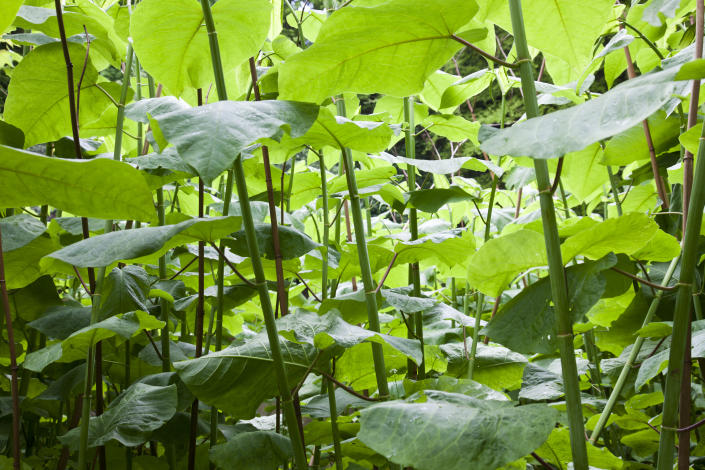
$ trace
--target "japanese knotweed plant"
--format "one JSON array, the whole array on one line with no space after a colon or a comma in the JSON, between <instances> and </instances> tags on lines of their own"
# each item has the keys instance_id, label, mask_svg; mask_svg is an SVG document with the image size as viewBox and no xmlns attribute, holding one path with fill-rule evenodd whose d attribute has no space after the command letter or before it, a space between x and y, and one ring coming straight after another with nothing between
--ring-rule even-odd
<instances>
[{"instance_id":1,"label":"japanese knotweed plant","mask_svg":"<svg viewBox=\"0 0 705 470\"><path fill-rule=\"evenodd\" d=\"M0 123L0 272L6 434L1 462L19 468L413 468L419 470L483 468L698 468L702 465L705 326L702 316L702 124L698 104L702 76L703 2L524 0L356 0L346 2L247 0L11 1L0 4L2 115Z\"/></svg>"}]
</instances>

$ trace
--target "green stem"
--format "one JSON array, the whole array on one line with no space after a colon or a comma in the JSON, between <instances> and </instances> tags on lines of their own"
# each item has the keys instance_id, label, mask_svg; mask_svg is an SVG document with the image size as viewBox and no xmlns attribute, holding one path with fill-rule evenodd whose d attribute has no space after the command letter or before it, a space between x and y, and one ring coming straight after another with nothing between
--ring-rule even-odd
<instances>
[{"instance_id":1,"label":"green stem","mask_svg":"<svg viewBox=\"0 0 705 470\"><path fill-rule=\"evenodd\" d=\"M405 130L405 143L406 157L410 159L415 159L415 142L414 99L411 97L404 97L404 118L406 123ZM414 332L417 339L420 341L422 350L422 362L418 366L416 379L421 380L425 379L425 357L423 353L424 338L423 337L423 312L415 312L414 316L415 320ZM418 262L409 263L410 273L410 281L413 286L413 296L417 297L421 297L420 267ZM411 208L409 214L409 219L411 239L413 241L418 239L418 217L416 208ZM416 191L416 166L409 164L407 167L409 192Z\"/></svg>"},{"instance_id":2,"label":"green stem","mask_svg":"<svg viewBox=\"0 0 705 470\"><path fill-rule=\"evenodd\" d=\"M616 180L615 176L613 173L611 166L607 166L607 172L608 172L611 189L616 207L617 212L618 216L622 216L623 210L622 212L622 207L619 195L619 191ZM607 217L607 213L605 213L605 218Z\"/></svg>"},{"instance_id":3,"label":"green stem","mask_svg":"<svg viewBox=\"0 0 705 470\"><path fill-rule=\"evenodd\" d=\"M349 195L361 274L365 293L368 318L368 326L371 331L380 332L380 324L376 297L375 286L372 275L365 235L364 225L352 154L349 148L343 146L341 142L337 142L343 154L343 160ZM375 373L380 398L388 398L389 394L384 356L382 345L376 342L371 343ZM345 103L341 95L336 102L338 106L338 113L345 117Z\"/></svg>"},{"instance_id":4,"label":"green stem","mask_svg":"<svg viewBox=\"0 0 705 470\"><path fill-rule=\"evenodd\" d=\"M484 303L484 294L478 292L477 295L475 318L471 348L469 356L468 373L468 378L472 379L473 377L476 359L477 347L479 340L479 333L481 321L482 311ZM464 312L466 316L468 316L469 310L469 302L470 298L469 291L469 284L466 282L466 292L464 302Z\"/></svg>"},{"instance_id":5,"label":"green stem","mask_svg":"<svg viewBox=\"0 0 705 470\"><path fill-rule=\"evenodd\" d=\"M342 453L340 434L339 432L337 420L337 408L335 392L335 387L333 383L325 378L321 379L326 383L329 403L331 423L331 429L333 440L335 455L336 470L343 470Z\"/></svg>"},{"instance_id":6,"label":"green stem","mask_svg":"<svg viewBox=\"0 0 705 470\"><path fill-rule=\"evenodd\" d=\"M669 364L667 373L663 413L663 422L659 446L658 461L658 470L673 469L675 430L678 426L678 405L681 383L684 379L682 366L685 355L686 338L689 328L693 286L695 275L695 268L699 258L697 255L699 234L705 202L705 148L702 141L705 136L705 125L704 123L697 157L691 194L688 207L687 222L683 241L681 271L677 298L674 313L674 318L671 347L669 357Z\"/></svg>"},{"instance_id":7,"label":"green stem","mask_svg":"<svg viewBox=\"0 0 705 470\"><path fill-rule=\"evenodd\" d=\"M321 300L326 300L328 297L328 271L329 265L328 260L330 223L329 222L329 209L328 202L327 179L327 175L325 163L323 156L319 154L319 162L321 181L322 199L323 221L322 255L322 273L321 277L322 291Z\"/></svg>"},{"instance_id":8,"label":"green stem","mask_svg":"<svg viewBox=\"0 0 705 470\"><path fill-rule=\"evenodd\" d=\"M286 367L284 363L273 311L258 245L255 228L247 191L246 178L242 162L242 157L238 156L235 161L233 174L237 188L243 226L256 284L258 290L273 362L283 409L293 447L295 464L298 470L303 470L307 468L306 454L300 434L297 428L297 421L287 377ZM227 99L223 67L221 62L218 41L209 0L200 0L208 33L210 49L218 99L222 101Z\"/></svg>"},{"instance_id":9,"label":"green stem","mask_svg":"<svg viewBox=\"0 0 705 470\"><path fill-rule=\"evenodd\" d=\"M572 457L575 470L588 470L588 461L578 375L573 344L572 317L569 307L567 285L560 247L555 211L551 191L551 184L546 160L535 159L534 164L540 197L540 202L547 254L552 295L557 319L557 337L559 345L569 427ZM538 117L539 112L532 70L520 0L509 0L509 4L517 54L520 63L520 73L527 119Z\"/></svg>"}]
</instances>

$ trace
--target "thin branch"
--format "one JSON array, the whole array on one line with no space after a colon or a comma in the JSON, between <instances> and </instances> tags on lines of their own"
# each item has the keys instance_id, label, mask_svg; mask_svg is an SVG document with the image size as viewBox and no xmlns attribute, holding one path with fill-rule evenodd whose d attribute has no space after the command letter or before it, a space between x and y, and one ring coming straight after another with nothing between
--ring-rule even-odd
<instances>
[{"instance_id":1,"label":"thin branch","mask_svg":"<svg viewBox=\"0 0 705 470\"><path fill-rule=\"evenodd\" d=\"M320 298L315 294L314 290L310 288L310 287L307 283L301 276L297 271L295 274L297 277L303 284L308 290L312 295L316 301L321 302L322 302Z\"/></svg>"},{"instance_id":2,"label":"thin branch","mask_svg":"<svg viewBox=\"0 0 705 470\"><path fill-rule=\"evenodd\" d=\"M610 268L616 272L632 279L638 282L653 288L665 291L674 291L678 289L678 286L673 286L669 287L660 285L649 281L615 267Z\"/></svg>"},{"instance_id":3,"label":"thin branch","mask_svg":"<svg viewBox=\"0 0 705 470\"><path fill-rule=\"evenodd\" d=\"M149 340L155 352L161 361L163 361L163 358L161 353L158 349L151 335L148 330L147 331L146 329L142 331L145 333Z\"/></svg>"},{"instance_id":4,"label":"thin branch","mask_svg":"<svg viewBox=\"0 0 705 470\"><path fill-rule=\"evenodd\" d=\"M291 395L293 396L297 394L315 365L319 358L321 353L321 349L320 351L319 349L316 355L311 363L305 372L305 373L300 381L297 386L293 390Z\"/></svg>"},{"instance_id":5,"label":"thin branch","mask_svg":"<svg viewBox=\"0 0 705 470\"><path fill-rule=\"evenodd\" d=\"M553 195L557 189L559 184L563 166L564 158L565 157L560 157L557 165L556 174L550 191L551 195Z\"/></svg>"},{"instance_id":6,"label":"thin branch","mask_svg":"<svg viewBox=\"0 0 705 470\"><path fill-rule=\"evenodd\" d=\"M379 292L390 272L398 256L398 252L395 252L392 259L389 264L383 276L374 292L375 292L375 294Z\"/></svg>"},{"instance_id":7,"label":"thin branch","mask_svg":"<svg viewBox=\"0 0 705 470\"><path fill-rule=\"evenodd\" d=\"M220 256L222 256L225 262L238 277L249 286L254 289L258 288L256 285L242 275L227 258L223 252L212 242L208 243L218 252Z\"/></svg>"},{"instance_id":8,"label":"thin branch","mask_svg":"<svg viewBox=\"0 0 705 470\"><path fill-rule=\"evenodd\" d=\"M484 57L498 64L511 69L517 69L523 61L518 61L514 63L510 63L502 60L483 50L474 45L462 38L452 33L451 38L452 39L462 44L483 56Z\"/></svg>"},{"instance_id":9,"label":"thin branch","mask_svg":"<svg viewBox=\"0 0 705 470\"><path fill-rule=\"evenodd\" d=\"M77 85L76 96L76 112L78 117L80 111L80 95L82 83L84 78L89 58L90 46L90 39L85 25L83 25L84 30L86 39L86 52L82 69L79 80Z\"/></svg>"},{"instance_id":10,"label":"thin branch","mask_svg":"<svg viewBox=\"0 0 705 470\"><path fill-rule=\"evenodd\" d=\"M191 260L182 268L176 273L167 280L172 280L174 279L182 273L192 264L193 264L196 259L198 259L199 258L195 257Z\"/></svg>"},{"instance_id":11,"label":"thin branch","mask_svg":"<svg viewBox=\"0 0 705 470\"><path fill-rule=\"evenodd\" d=\"M339 381L334 377L322 371L313 370L337 385L349 393L361 399L368 401L374 402L385 401L382 398L368 397L359 393L350 387Z\"/></svg>"},{"instance_id":12,"label":"thin branch","mask_svg":"<svg viewBox=\"0 0 705 470\"><path fill-rule=\"evenodd\" d=\"M85 290L88 294L89 296L92 295L91 289L88 288L81 276L80 273L76 267L77 266L72 266L77 277Z\"/></svg>"}]
</instances>

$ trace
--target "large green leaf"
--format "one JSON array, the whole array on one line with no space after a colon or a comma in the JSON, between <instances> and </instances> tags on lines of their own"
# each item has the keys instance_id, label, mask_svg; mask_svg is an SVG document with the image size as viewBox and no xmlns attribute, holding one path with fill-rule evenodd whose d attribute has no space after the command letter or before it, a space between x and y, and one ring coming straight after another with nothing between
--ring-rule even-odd
<instances>
[{"instance_id":1,"label":"large green leaf","mask_svg":"<svg viewBox=\"0 0 705 470\"><path fill-rule=\"evenodd\" d=\"M151 193L142 175L130 165L109 159L100 158L91 160L71 160L48 157L0 145L0 179L3 183L0 187L0 207L17 207L47 204L74 214L90 217L151 221L156 218Z\"/></svg>"},{"instance_id":2,"label":"large green leaf","mask_svg":"<svg viewBox=\"0 0 705 470\"><path fill-rule=\"evenodd\" d=\"M496 468L513 461L531 452L542 444L548 437L555 425L558 415L557 411L545 405L528 405L517 407L505 401L482 400L459 394L435 391L425 391L426 401L422 403L395 401L380 404L361 410L359 440L394 462L406 466L412 466L420 470L435 470L439 468L451 470L465 470L469 468Z\"/></svg>"},{"instance_id":3,"label":"large green leaf","mask_svg":"<svg viewBox=\"0 0 705 470\"><path fill-rule=\"evenodd\" d=\"M49 141L54 141L71 134L71 125L66 68L61 43L56 42L37 47L20 62L13 72L5 105L4 119L9 123L21 129L25 134L25 147ZM109 98L95 85L99 80L98 71L89 59L81 84L80 97L79 124L81 128L100 118L104 111L113 105ZM76 91L85 60L86 48L80 44L69 43L69 52L73 64L74 86ZM113 93L119 89L119 84L106 82L99 84L107 91ZM84 131L83 138L88 137Z\"/></svg>"},{"instance_id":4,"label":"large green leaf","mask_svg":"<svg viewBox=\"0 0 705 470\"><path fill-rule=\"evenodd\" d=\"M644 75L623 83L597 98L576 106L522 122L501 130L484 127L480 130L481 149L492 155L526 156L542 159L556 158L573 151L579 151L591 144L628 130L655 112L668 101L682 88L682 84L675 82L679 67L672 67L663 71Z\"/></svg>"},{"instance_id":5,"label":"large green leaf","mask_svg":"<svg viewBox=\"0 0 705 470\"><path fill-rule=\"evenodd\" d=\"M149 292L150 278L147 272L141 267L133 265L129 265L122 268L118 267L112 270L108 275L104 281L101 292L101 317L108 317L120 313L124 313L136 310L148 311L147 299Z\"/></svg>"},{"instance_id":6,"label":"large green leaf","mask_svg":"<svg viewBox=\"0 0 705 470\"><path fill-rule=\"evenodd\" d=\"M0 4L0 34L4 33L5 31L12 23L18 10L22 4L24 0L7 0Z\"/></svg>"},{"instance_id":7,"label":"large green leaf","mask_svg":"<svg viewBox=\"0 0 705 470\"><path fill-rule=\"evenodd\" d=\"M248 419L252 418L263 400L279 395L273 361L266 334L262 333L243 344L231 346L223 350L194 359L175 363L174 366L182 380L196 397L203 402L232 414L237 418ZM306 344L299 344L280 340L289 384L295 384L300 381L316 355L314 347Z\"/></svg>"},{"instance_id":8,"label":"large green leaf","mask_svg":"<svg viewBox=\"0 0 705 470\"><path fill-rule=\"evenodd\" d=\"M105 266L118 261L125 261L148 255L164 249L163 246L171 247L200 240L205 241L215 241L231 233L240 227L241 217L230 216L201 219L192 219L173 225L158 226L112 232L83 240L68 246L51 254L50 257L78 267L98 267Z\"/></svg>"},{"instance_id":9,"label":"large green leaf","mask_svg":"<svg viewBox=\"0 0 705 470\"><path fill-rule=\"evenodd\" d=\"M130 34L134 40L134 48L142 66L157 81L163 83L172 94L180 97L186 88L206 88L214 81L207 35L200 3L194 0L174 0L166 4L159 0L147 0L139 3L130 21ZM230 72L250 57L256 55L266 38L270 24L271 1L263 0L221 0L213 6L213 15L224 68ZM170 51L164 55L165 46Z\"/></svg>"},{"instance_id":10,"label":"large green leaf","mask_svg":"<svg viewBox=\"0 0 705 470\"><path fill-rule=\"evenodd\" d=\"M599 144L595 143L578 152L567 154L564 163L561 179L565 186L565 189L579 200L585 202L606 184L608 184L608 175L607 168L600 163L603 156L603 151Z\"/></svg>"},{"instance_id":11,"label":"large green leaf","mask_svg":"<svg viewBox=\"0 0 705 470\"><path fill-rule=\"evenodd\" d=\"M245 470L266 470L277 469L281 465L287 463L289 459L293 458L293 448L289 438L272 431L239 432L225 443L214 446L210 451L210 460L219 468L225 470L235 468Z\"/></svg>"},{"instance_id":12,"label":"large green leaf","mask_svg":"<svg viewBox=\"0 0 705 470\"><path fill-rule=\"evenodd\" d=\"M320 246L304 233L291 227L283 226L279 226L279 240L280 254L284 260L297 258ZM255 226L255 230L260 253L266 258L275 260L275 253L271 225L267 224L260 224ZM233 239L228 239L224 240L225 245L229 247L235 254L245 257L249 256L245 231L241 230L233 234Z\"/></svg>"},{"instance_id":13,"label":"large green leaf","mask_svg":"<svg viewBox=\"0 0 705 470\"><path fill-rule=\"evenodd\" d=\"M425 79L448 60L462 46L451 39L451 35L459 33L478 10L475 0L393 0L374 7L349 7L338 10L324 23L314 45L302 52L289 58L279 69L279 82L280 96L285 99L294 99L318 103L345 90L363 93L381 93L399 96L406 96L421 91ZM486 30L460 35L471 41L484 38Z\"/></svg>"},{"instance_id":14,"label":"large green leaf","mask_svg":"<svg viewBox=\"0 0 705 470\"><path fill-rule=\"evenodd\" d=\"M396 244L395 251L398 255L396 263L400 264L414 263L429 258L434 259L450 267L464 263L467 258L474 253L475 247L475 242L474 235L469 232L463 232L461 236L453 232L436 232L422 237L416 240L402 241Z\"/></svg>"},{"instance_id":15,"label":"large green leaf","mask_svg":"<svg viewBox=\"0 0 705 470\"><path fill-rule=\"evenodd\" d=\"M476 199L476 197L468 193L460 187L455 185L448 188L437 188L416 190L410 192L408 201L411 206L428 213L436 213L440 208L449 203L458 202Z\"/></svg>"},{"instance_id":16,"label":"large green leaf","mask_svg":"<svg viewBox=\"0 0 705 470\"><path fill-rule=\"evenodd\" d=\"M76 331L65 339L33 352L27 355L23 365L24 368L38 373L48 365L56 361L69 362L85 358L89 347L97 342L116 336L128 339L143 329L155 329L163 327L165 323L142 311L115 316Z\"/></svg>"},{"instance_id":17,"label":"large green leaf","mask_svg":"<svg viewBox=\"0 0 705 470\"><path fill-rule=\"evenodd\" d=\"M421 363L423 355L419 341L373 332L346 322L335 312L330 312L320 316L314 313L302 313L283 317L278 323L278 328L281 335L290 341L309 344L319 349L325 349L334 345L344 348L348 348L363 342L369 342L386 343L415 361L417 363Z\"/></svg>"},{"instance_id":18,"label":"large green leaf","mask_svg":"<svg viewBox=\"0 0 705 470\"><path fill-rule=\"evenodd\" d=\"M506 304L502 308L490 321L487 327L481 331L493 340L515 351L528 354L539 353L551 354L557 349L554 308L550 305L552 296L549 276L544 278L528 286ZM575 321L580 321L583 315L598 301L605 291L606 281L600 272L616 264L616 256L611 255L600 261L584 263L566 268L568 287L570 310Z\"/></svg>"},{"instance_id":19,"label":"large green leaf","mask_svg":"<svg viewBox=\"0 0 705 470\"><path fill-rule=\"evenodd\" d=\"M40 236L46 231L46 227L37 219L25 213L20 214L0 219L0 228L2 232L2 252L6 253L22 247L28 244Z\"/></svg>"},{"instance_id":20,"label":"large green leaf","mask_svg":"<svg viewBox=\"0 0 705 470\"><path fill-rule=\"evenodd\" d=\"M129 387L124 394L117 398L101 416L90 417L88 432L88 447L95 447L103 445L112 440L116 440L125 446L132 447L139 445L148 440L152 432L164 425L176 413L177 399L177 386L173 384L166 386L154 386L138 382ZM74 448L78 446L80 429L77 427L61 437L62 442Z\"/></svg>"},{"instance_id":21,"label":"large green leaf","mask_svg":"<svg viewBox=\"0 0 705 470\"><path fill-rule=\"evenodd\" d=\"M611 252L630 254L639 250L647 244L658 232L658 226L647 214L637 213L631 213L616 218L608 219L570 237L562 244L561 249L564 260L568 260L576 255L580 254L592 259L598 259Z\"/></svg>"},{"instance_id":22,"label":"large green leaf","mask_svg":"<svg viewBox=\"0 0 705 470\"><path fill-rule=\"evenodd\" d=\"M650 150L645 137L643 125L641 123L613 137L607 144L604 151L603 164L608 165L623 166L638 160L646 160L650 158ZM667 118L664 112L659 112L648 118L648 122L652 140L652 144L657 155L668 150L678 143L678 137L680 133L680 123L678 118L674 116Z\"/></svg>"},{"instance_id":23,"label":"large green leaf","mask_svg":"<svg viewBox=\"0 0 705 470\"><path fill-rule=\"evenodd\" d=\"M282 101L240 102L223 101L196 108L192 108L159 115L155 117L166 140L175 146L186 163L191 165L208 184L225 170L231 168L241 151L259 139L268 138L281 139L285 132L294 137L302 136L312 125L318 114L318 107L310 104Z\"/></svg>"},{"instance_id":24,"label":"large green leaf","mask_svg":"<svg viewBox=\"0 0 705 470\"><path fill-rule=\"evenodd\" d=\"M526 34L529 45L544 52L546 56L548 69L554 79L554 69L568 68L570 72L558 74L558 82L563 83L579 78L592 59L593 46L610 18L613 4L610 0L596 0L582 5L570 0L524 0L523 5L523 13L526 29ZM507 31L513 31L507 2L487 2L488 19L496 23Z\"/></svg>"},{"instance_id":25,"label":"large green leaf","mask_svg":"<svg viewBox=\"0 0 705 470\"><path fill-rule=\"evenodd\" d=\"M546 265L546 252L544 239L541 233L525 229L490 240L479 249L469 261L468 270L468 280L471 286L492 297L496 297L520 273L526 269L536 266Z\"/></svg>"}]
</instances>

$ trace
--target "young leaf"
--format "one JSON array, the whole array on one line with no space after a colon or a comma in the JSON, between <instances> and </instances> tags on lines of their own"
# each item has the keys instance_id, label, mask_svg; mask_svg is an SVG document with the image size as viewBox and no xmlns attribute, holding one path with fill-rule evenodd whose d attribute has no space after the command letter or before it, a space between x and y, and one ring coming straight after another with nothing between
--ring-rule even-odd
<instances>
[{"instance_id":1,"label":"young leaf","mask_svg":"<svg viewBox=\"0 0 705 470\"><path fill-rule=\"evenodd\" d=\"M100 158L91 160L71 160L48 157L0 145L0 180L4 181L0 188L0 207L17 207L47 204L74 214L90 217L151 221L155 219L155 213L151 193L142 175L130 165L109 159Z\"/></svg>"},{"instance_id":2,"label":"young leaf","mask_svg":"<svg viewBox=\"0 0 705 470\"><path fill-rule=\"evenodd\" d=\"M548 437L558 417L557 411L545 405L528 405L515 407L510 403L502 401L481 400L459 394L435 391L425 391L427 401L423 403L412 403L396 401L375 405L361 411L361 428L357 438L393 462L406 466L411 465L420 470L433 470L440 468L451 470L464 470L468 468L496 468L513 461L529 453L541 445Z\"/></svg>"},{"instance_id":3,"label":"young leaf","mask_svg":"<svg viewBox=\"0 0 705 470\"><path fill-rule=\"evenodd\" d=\"M314 45L287 60L279 69L280 98L318 103L343 91L352 91L360 93L379 93L402 96L418 93L427 77L442 65L462 46L450 37L461 31L479 9L475 0L393 0L374 7L351 7L338 10L324 23ZM485 29L459 34L469 41L481 39L487 34Z\"/></svg>"},{"instance_id":4,"label":"young leaf","mask_svg":"<svg viewBox=\"0 0 705 470\"><path fill-rule=\"evenodd\" d=\"M244 470L255 470L276 468L293 458L293 451L290 439L280 434L270 431L253 431L249 432L239 432L225 443L213 447L210 451L210 460L221 469L237 468Z\"/></svg>"}]
</instances>

